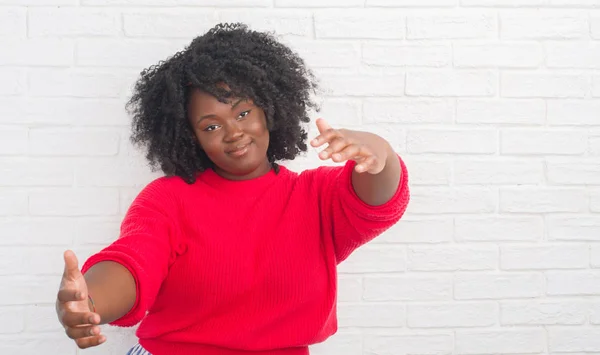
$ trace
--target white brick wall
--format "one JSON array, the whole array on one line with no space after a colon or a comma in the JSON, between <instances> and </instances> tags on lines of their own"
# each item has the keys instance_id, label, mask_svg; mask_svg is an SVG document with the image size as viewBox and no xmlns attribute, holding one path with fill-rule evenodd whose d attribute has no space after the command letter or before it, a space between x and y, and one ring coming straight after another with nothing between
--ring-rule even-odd
<instances>
[{"instance_id":1,"label":"white brick wall","mask_svg":"<svg viewBox=\"0 0 600 355\"><path fill-rule=\"evenodd\" d=\"M149 172L142 155L128 144L128 118L123 107L138 72L179 50L218 21L243 21L260 30L273 30L302 55L321 80L324 91L321 115L336 125L380 133L404 156L411 175L412 200L404 220L352 255L340 268L339 334L312 348L316 355L493 354L600 354L600 87L600 0L0 0L0 290L0 354L82 354L62 332L52 306L62 266L61 250L73 247L82 259L116 238L123 214L141 187L160 174ZM85 354L123 355L135 340L132 329L106 328L109 341ZM313 149L306 157L287 164L294 170L318 165Z\"/></svg>"}]
</instances>

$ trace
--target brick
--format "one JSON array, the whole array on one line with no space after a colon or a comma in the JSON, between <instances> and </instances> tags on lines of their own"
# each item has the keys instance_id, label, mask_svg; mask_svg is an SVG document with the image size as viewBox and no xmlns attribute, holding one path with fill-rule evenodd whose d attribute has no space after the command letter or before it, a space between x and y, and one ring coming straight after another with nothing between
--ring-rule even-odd
<instances>
[{"instance_id":1,"label":"brick","mask_svg":"<svg viewBox=\"0 0 600 355\"><path fill-rule=\"evenodd\" d=\"M469 327L483 327L497 324L498 314L498 308L495 303L487 302L456 302L454 303L424 304L408 305L407 315L408 327L413 328L441 328L450 327L454 328Z\"/></svg>"},{"instance_id":2,"label":"brick","mask_svg":"<svg viewBox=\"0 0 600 355\"><path fill-rule=\"evenodd\" d=\"M590 154L596 156L600 155L600 135L596 136L590 136L589 139L588 146L588 150Z\"/></svg>"},{"instance_id":3,"label":"brick","mask_svg":"<svg viewBox=\"0 0 600 355\"><path fill-rule=\"evenodd\" d=\"M501 304L501 324L510 326L521 325L580 325L586 322L588 312L588 308L583 302L563 301L528 301L524 302L506 302Z\"/></svg>"},{"instance_id":4,"label":"brick","mask_svg":"<svg viewBox=\"0 0 600 355\"><path fill-rule=\"evenodd\" d=\"M555 161L549 160L547 163L547 174L549 183L568 185L596 185L600 184L600 166L597 159L570 159L567 161Z\"/></svg>"},{"instance_id":5,"label":"brick","mask_svg":"<svg viewBox=\"0 0 600 355\"><path fill-rule=\"evenodd\" d=\"M459 188L423 187L413 187L411 194L411 203L408 208L409 213L424 214L442 214L446 213L450 214L457 213L490 213L496 211L497 198L497 192L484 188Z\"/></svg>"},{"instance_id":6,"label":"brick","mask_svg":"<svg viewBox=\"0 0 600 355\"><path fill-rule=\"evenodd\" d=\"M459 97L463 96L482 97L493 96L497 93L498 78L493 72L480 70L439 70L435 71L408 71L406 79L406 94L410 96L439 97Z\"/></svg>"},{"instance_id":7,"label":"brick","mask_svg":"<svg viewBox=\"0 0 600 355\"><path fill-rule=\"evenodd\" d=\"M500 330L456 330L455 348L458 354L489 354L496 353L501 354L541 353L545 350L546 344L546 334L544 329L504 329Z\"/></svg>"},{"instance_id":8,"label":"brick","mask_svg":"<svg viewBox=\"0 0 600 355\"><path fill-rule=\"evenodd\" d=\"M600 324L600 303L593 303L591 307L591 315L590 320L591 324L595 324L596 325Z\"/></svg>"},{"instance_id":9,"label":"brick","mask_svg":"<svg viewBox=\"0 0 600 355\"><path fill-rule=\"evenodd\" d=\"M51 36L115 36L120 34L121 30L120 16L118 12L77 7L38 8L33 8L29 9L28 28L28 33L30 37Z\"/></svg>"},{"instance_id":10,"label":"brick","mask_svg":"<svg viewBox=\"0 0 600 355\"><path fill-rule=\"evenodd\" d=\"M24 93L26 89L27 84L26 77L26 73L24 69L8 68L0 68L0 82L4 83L0 87L0 96L5 96L20 95Z\"/></svg>"},{"instance_id":11,"label":"brick","mask_svg":"<svg viewBox=\"0 0 600 355\"><path fill-rule=\"evenodd\" d=\"M570 216L550 216L546 217L548 240L574 241L589 241L600 242L600 217Z\"/></svg>"},{"instance_id":12,"label":"brick","mask_svg":"<svg viewBox=\"0 0 600 355\"><path fill-rule=\"evenodd\" d=\"M12 188L2 188L0 191L0 216L10 216L27 215L28 206L28 201L27 192L23 190Z\"/></svg>"},{"instance_id":13,"label":"brick","mask_svg":"<svg viewBox=\"0 0 600 355\"><path fill-rule=\"evenodd\" d=\"M510 188L500 190L500 212L539 213L566 212L582 212L586 210L588 198L586 191L581 189L551 188Z\"/></svg>"},{"instance_id":14,"label":"brick","mask_svg":"<svg viewBox=\"0 0 600 355\"><path fill-rule=\"evenodd\" d=\"M455 275L454 288L454 297L459 300L496 299L527 298L532 298L541 297L544 283L543 278L541 274L527 273L501 273L503 274L493 273L478 274L470 273L459 273Z\"/></svg>"},{"instance_id":15,"label":"brick","mask_svg":"<svg viewBox=\"0 0 600 355\"><path fill-rule=\"evenodd\" d=\"M319 355L362 355L363 342L362 341L362 335L359 333L348 331L340 330L324 342L315 344L310 347L310 354Z\"/></svg>"},{"instance_id":16,"label":"brick","mask_svg":"<svg viewBox=\"0 0 600 355\"><path fill-rule=\"evenodd\" d=\"M338 301L343 302L359 302L362 300L363 290L363 281L361 275L338 275Z\"/></svg>"},{"instance_id":17,"label":"brick","mask_svg":"<svg viewBox=\"0 0 600 355\"><path fill-rule=\"evenodd\" d=\"M415 67L447 67L452 61L451 47L447 45L416 45L373 43L365 43L363 46L363 62L370 65L386 66Z\"/></svg>"},{"instance_id":18,"label":"brick","mask_svg":"<svg viewBox=\"0 0 600 355\"><path fill-rule=\"evenodd\" d=\"M598 271L585 270L581 271L568 271L551 271L547 273L547 294L553 296L585 296L583 295L596 296L600 291L600 272Z\"/></svg>"},{"instance_id":19,"label":"brick","mask_svg":"<svg viewBox=\"0 0 600 355\"><path fill-rule=\"evenodd\" d=\"M573 73L549 72L539 72L534 73L516 72L503 72L501 79L501 96L511 98L582 98L586 96L590 89L589 77L583 74Z\"/></svg>"},{"instance_id":20,"label":"brick","mask_svg":"<svg viewBox=\"0 0 600 355\"><path fill-rule=\"evenodd\" d=\"M547 43L546 46L547 66L550 68L570 68L593 69L600 69L600 47L597 43L588 41L589 42L561 43Z\"/></svg>"},{"instance_id":21,"label":"brick","mask_svg":"<svg viewBox=\"0 0 600 355\"><path fill-rule=\"evenodd\" d=\"M152 172L144 160L104 158L88 159L75 163L75 178L77 182L77 186L86 187L139 187L144 186L160 176L165 175L161 172Z\"/></svg>"},{"instance_id":22,"label":"brick","mask_svg":"<svg viewBox=\"0 0 600 355\"><path fill-rule=\"evenodd\" d=\"M0 158L0 185L5 186L70 186L73 182L73 168L71 163L60 159L20 158Z\"/></svg>"},{"instance_id":23,"label":"brick","mask_svg":"<svg viewBox=\"0 0 600 355\"><path fill-rule=\"evenodd\" d=\"M423 218L404 216L401 223L397 223L381 235L372 241L372 243L443 243L452 241L452 232L453 226L452 219L446 218Z\"/></svg>"},{"instance_id":24,"label":"brick","mask_svg":"<svg viewBox=\"0 0 600 355\"><path fill-rule=\"evenodd\" d=\"M536 43L496 43L492 44L458 44L454 46L453 64L457 67L491 67L514 68L536 68L543 62L543 51L541 46Z\"/></svg>"},{"instance_id":25,"label":"brick","mask_svg":"<svg viewBox=\"0 0 600 355\"><path fill-rule=\"evenodd\" d=\"M406 250L404 246L374 245L368 245L356 250L351 256L340 265L340 273L347 273L351 274L355 273L380 272L401 272L406 270Z\"/></svg>"},{"instance_id":26,"label":"brick","mask_svg":"<svg viewBox=\"0 0 600 355\"><path fill-rule=\"evenodd\" d=\"M589 247L586 245L548 245L546 246L505 246L501 247L501 268L505 270L544 269L570 269L585 268L589 266Z\"/></svg>"},{"instance_id":27,"label":"brick","mask_svg":"<svg viewBox=\"0 0 600 355\"><path fill-rule=\"evenodd\" d=\"M597 39L600 38L600 17L596 16L592 16L590 19L591 25L591 35L593 39Z\"/></svg>"},{"instance_id":28,"label":"brick","mask_svg":"<svg viewBox=\"0 0 600 355\"><path fill-rule=\"evenodd\" d=\"M13 218L0 221L0 226L3 231L3 238L0 239L0 245L7 246L70 246L75 242L77 244L94 244L105 245L115 240L119 234L120 219L94 219L90 220L86 219L36 218L27 217L17 218Z\"/></svg>"},{"instance_id":29,"label":"brick","mask_svg":"<svg viewBox=\"0 0 600 355\"><path fill-rule=\"evenodd\" d=\"M123 13L123 26L125 36L132 37L174 38L180 38L191 39L196 36L207 32L214 24L218 22L218 16L216 12L212 10L198 11L192 11L188 10L184 12L173 10L168 10L163 9L151 11L137 11L134 13Z\"/></svg>"},{"instance_id":30,"label":"brick","mask_svg":"<svg viewBox=\"0 0 600 355\"><path fill-rule=\"evenodd\" d=\"M446 159L437 158L427 158L405 157L404 160L411 174L411 179L414 185L448 185L450 181L451 169L451 162Z\"/></svg>"},{"instance_id":31,"label":"brick","mask_svg":"<svg viewBox=\"0 0 600 355\"><path fill-rule=\"evenodd\" d=\"M78 0L0 0L0 5L13 5L26 6L30 5L37 6L62 5L77 5L79 4Z\"/></svg>"},{"instance_id":32,"label":"brick","mask_svg":"<svg viewBox=\"0 0 600 355\"><path fill-rule=\"evenodd\" d=\"M405 306L401 304L379 303L371 303L367 304L361 303L340 303L338 307L338 317L340 328L355 327L404 327L406 323L406 310Z\"/></svg>"},{"instance_id":33,"label":"brick","mask_svg":"<svg viewBox=\"0 0 600 355\"><path fill-rule=\"evenodd\" d=\"M461 6L472 6L477 7L481 6L498 7L523 7L534 6L545 5L547 0L460 0Z\"/></svg>"},{"instance_id":34,"label":"brick","mask_svg":"<svg viewBox=\"0 0 600 355\"><path fill-rule=\"evenodd\" d=\"M67 96L85 98L114 98L118 97L124 93L123 87L125 80L122 75L114 71L108 71L73 69L40 69L30 71L29 76L29 94L33 96L42 97L50 97Z\"/></svg>"},{"instance_id":35,"label":"brick","mask_svg":"<svg viewBox=\"0 0 600 355\"><path fill-rule=\"evenodd\" d=\"M491 217L484 216L480 217L457 217L455 220L455 236L456 240L461 242L484 241L492 242L507 241L514 241L533 242L540 241L544 235L544 223L542 218L534 216L489 216Z\"/></svg>"},{"instance_id":36,"label":"brick","mask_svg":"<svg viewBox=\"0 0 600 355\"><path fill-rule=\"evenodd\" d=\"M60 248L44 246L45 247L30 247L15 246L11 247L3 247L0 251L0 275L62 275L64 264L62 256L64 249Z\"/></svg>"},{"instance_id":37,"label":"brick","mask_svg":"<svg viewBox=\"0 0 600 355\"><path fill-rule=\"evenodd\" d=\"M407 146L410 153L456 153L460 154L464 153L473 154L492 154L496 152L498 144L497 131L490 129L481 129L473 128L471 129L414 129L409 131Z\"/></svg>"},{"instance_id":38,"label":"brick","mask_svg":"<svg viewBox=\"0 0 600 355\"><path fill-rule=\"evenodd\" d=\"M57 314L54 306L40 305L31 305L26 307L23 313L25 320L25 329L28 333L51 332L65 332L61 325L57 320Z\"/></svg>"},{"instance_id":39,"label":"brick","mask_svg":"<svg viewBox=\"0 0 600 355\"><path fill-rule=\"evenodd\" d=\"M361 104L359 100L330 98L323 101L319 117L326 118L328 122L332 125L344 124L345 125L360 125L361 121Z\"/></svg>"},{"instance_id":40,"label":"brick","mask_svg":"<svg viewBox=\"0 0 600 355\"><path fill-rule=\"evenodd\" d=\"M594 245L592 245L591 250L591 263L592 267L596 268L600 268L600 246ZM597 323L600 324L600 309L597 314L597 319L598 319Z\"/></svg>"},{"instance_id":41,"label":"brick","mask_svg":"<svg viewBox=\"0 0 600 355\"><path fill-rule=\"evenodd\" d=\"M27 33L27 18L26 16L27 12L27 8L17 7L4 7L0 9L0 38L9 37L20 38L24 38ZM6 47L2 46L4 51ZM2 4L1 0L0 4Z\"/></svg>"},{"instance_id":42,"label":"brick","mask_svg":"<svg viewBox=\"0 0 600 355\"><path fill-rule=\"evenodd\" d=\"M64 329L61 333L47 334L31 334L23 333L16 336L12 335L7 338L2 338L2 342L0 344L0 353L5 354L18 355L27 354L38 354L51 349L52 352L63 355L76 355L77 347L73 344L73 340L69 338L64 334Z\"/></svg>"},{"instance_id":43,"label":"brick","mask_svg":"<svg viewBox=\"0 0 600 355\"><path fill-rule=\"evenodd\" d=\"M454 12L448 12L447 14L427 15L409 15L407 18L407 38L412 40L419 39L489 39L497 37L498 27L496 16L488 13L456 14Z\"/></svg>"},{"instance_id":44,"label":"brick","mask_svg":"<svg viewBox=\"0 0 600 355\"><path fill-rule=\"evenodd\" d=\"M454 7L456 4L456 0L366 0L366 6L369 7L371 6L376 7L440 7Z\"/></svg>"},{"instance_id":45,"label":"brick","mask_svg":"<svg viewBox=\"0 0 600 355\"><path fill-rule=\"evenodd\" d=\"M539 125L545 123L546 117L546 103L542 100L531 99L533 100L523 99L516 100L506 99L499 100L491 99L457 99L457 123L464 123L489 124L512 124Z\"/></svg>"},{"instance_id":46,"label":"brick","mask_svg":"<svg viewBox=\"0 0 600 355\"><path fill-rule=\"evenodd\" d=\"M28 131L27 127L21 127L17 126L13 127L9 126L0 126L0 156L7 155L18 155L27 154L27 150Z\"/></svg>"},{"instance_id":47,"label":"brick","mask_svg":"<svg viewBox=\"0 0 600 355\"><path fill-rule=\"evenodd\" d=\"M266 7L272 5L272 0L204 0L201 2L194 0L81 0L83 5L104 6L126 5L145 6L168 6L183 5L200 6L223 7L233 7L237 6L254 7Z\"/></svg>"},{"instance_id":48,"label":"brick","mask_svg":"<svg viewBox=\"0 0 600 355\"><path fill-rule=\"evenodd\" d=\"M20 123L27 124L61 125L82 126L129 126L130 119L125 109L125 100L115 99L88 99L66 98L32 98L20 97L18 98L0 98L0 123L13 123L17 116Z\"/></svg>"},{"instance_id":49,"label":"brick","mask_svg":"<svg viewBox=\"0 0 600 355\"><path fill-rule=\"evenodd\" d=\"M279 36L295 36L308 37L312 35L313 29L313 22L311 12L302 10L280 10L276 11L268 10L249 10L224 10L219 13L219 22L241 22L246 24L254 30L274 32Z\"/></svg>"},{"instance_id":50,"label":"brick","mask_svg":"<svg viewBox=\"0 0 600 355\"><path fill-rule=\"evenodd\" d=\"M228 7L272 7L272 0L204 0L200 2L196 0L177 0L177 3L181 5L201 6ZM125 1L121 0L119 1ZM148 1L144 0L142 1Z\"/></svg>"},{"instance_id":51,"label":"brick","mask_svg":"<svg viewBox=\"0 0 600 355\"><path fill-rule=\"evenodd\" d=\"M56 155L79 156L108 156L117 154L119 145L119 137L118 133L112 130L98 129L42 128L36 128L31 130L29 135L30 141L30 154L51 156Z\"/></svg>"},{"instance_id":52,"label":"brick","mask_svg":"<svg viewBox=\"0 0 600 355\"><path fill-rule=\"evenodd\" d=\"M176 52L183 49L183 44L177 41L147 40L132 40L126 39L122 40L104 39L88 39L85 41L79 42L76 49L76 62L78 66L125 67L147 67L167 58Z\"/></svg>"},{"instance_id":53,"label":"brick","mask_svg":"<svg viewBox=\"0 0 600 355\"><path fill-rule=\"evenodd\" d=\"M600 1L598 0L548 0L548 4L552 6L564 6L566 5L576 7L597 7L600 5Z\"/></svg>"},{"instance_id":54,"label":"brick","mask_svg":"<svg viewBox=\"0 0 600 355\"><path fill-rule=\"evenodd\" d=\"M25 275L13 276L0 276L0 282L3 286L3 291L0 295L0 304L5 306L12 305L25 305L35 303L46 303L54 301L58 290L58 286L60 279L53 275L39 276Z\"/></svg>"},{"instance_id":55,"label":"brick","mask_svg":"<svg viewBox=\"0 0 600 355\"><path fill-rule=\"evenodd\" d=\"M384 12L370 9L349 9L347 10L324 10L316 11L314 17L316 38L344 38L377 39L401 39L405 37L406 33L406 20L403 12L390 10Z\"/></svg>"},{"instance_id":56,"label":"brick","mask_svg":"<svg viewBox=\"0 0 600 355\"><path fill-rule=\"evenodd\" d=\"M340 41L326 41L306 40L288 40L288 44L294 51L298 52L299 56L306 62L309 67L320 68L349 68L356 67L360 61L360 45L356 43Z\"/></svg>"},{"instance_id":57,"label":"brick","mask_svg":"<svg viewBox=\"0 0 600 355\"><path fill-rule=\"evenodd\" d=\"M493 246L453 246L449 247L445 246L423 246L421 247L413 246L408 248L408 270L413 271L450 271L473 270L490 270L495 269L498 264L498 249Z\"/></svg>"},{"instance_id":58,"label":"brick","mask_svg":"<svg viewBox=\"0 0 600 355\"><path fill-rule=\"evenodd\" d=\"M372 74L329 74L321 76L322 88L326 90L332 96L403 96L405 85L405 75L385 75L387 76Z\"/></svg>"},{"instance_id":59,"label":"brick","mask_svg":"<svg viewBox=\"0 0 600 355\"><path fill-rule=\"evenodd\" d=\"M328 7L362 7L364 3L364 0L347 0L343 1L335 0L275 0L275 7L305 7L309 8Z\"/></svg>"},{"instance_id":60,"label":"brick","mask_svg":"<svg viewBox=\"0 0 600 355\"><path fill-rule=\"evenodd\" d=\"M453 349L454 344L453 335L450 333L432 332L428 333L422 332L411 332L395 331L391 334L366 334L364 337L364 344L365 354L389 355L404 354L451 354Z\"/></svg>"},{"instance_id":61,"label":"brick","mask_svg":"<svg viewBox=\"0 0 600 355\"><path fill-rule=\"evenodd\" d=\"M577 130L536 129L506 129L501 132L501 150L502 154L524 155L547 155L551 154L562 155L582 155L586 150L586 132Z\"/></svg>"},{"instance_id":62,"label":"brick","mask_svg":"<svg viewBox=\"0 0 600 355\"><path fill-rule=\"evenodd\" d=\"M553 352L600 352L600 329L588 327L561 327L559 328L551 328L548 330L549 346L549 350Z\"/></svg>"},{"instance_id":63,"label":"brick","mask_svg":"<svg viewBox=\"0 0 600 355\"><path fill-rule=\"evenodd\" d=\"M504 13L500 15L501 28L500 33L502 39L574 39L587 38L589 35L589 27L586 13L582 12L569 12L563 9L554 11L552 10L546 11L528 10Z\"/></svg>"},{"instance_id":64,"label":"brick","mask_svg":"<svg viewBox=\"0 0 600 355\"><path fill-rule=\"evenodd\" d=\"M550 100L547 102L548 112L548 123L552 125L570 125L575 126L596 125L600 125L600 115L597 113L600 112L600 100Z\"/></svg>"},{"instance_id":65,"label":"brick","mask_svg":"<svg viewBox=\"0 0 600 355\"><path fill-rule=\"evenodd\" d=\"M45 40L35 39L30 40L0 40L0 46L4 49L0 53L0 65L25 66L71 66L73 62L74 45L72 41L66 40L44 39ZM44 52L44 56L39 54Z\"/></svg>"},{"instance_id":66,"label":"brick","mask_svg":"<svg viewBox=\"0 0 600 355\"><path fill-rule=\"evenodd\" d=\"M592 212L600 212L600 191L592 191L591 196L591 202L590 207Z\"/></svg>"},{"instance_id":67,"label":"brick","mask_svg":"<svg viewBox=\"0 0 600 355\"><path fill-rule=\"evenodd\" d=\"M118 214L119 208L119 195L117 190L106 188L54 188L52 189L37 190L30 193L29 198L29 207L31 215L48 216L105 216Z\"/></svg>"},{"instance_id":68,"label":"brick","mask_svg":"<svg viewBox=\"0 0 600 355\"><path fill-rule=\"evenodd\" d=\"M454 166L454 183L461 185L467 184L494 185L507 185L516 184L520 185L529 184L536 185L544 182L544 167L542 162L533 160L516 160L499 158L501 159L466 159L456 160Z\"/></svg>"},{"instance_id":69,"label":"brick","mask_svg":"<svg viewBox=\"0 0 600 355\"><path fill-rule=\"evenodd\" d=\"M453 122L455 107L454 103L448 100L426 99L366 99L363 104L363 113L365 122L386 122L406 124L419 123L449 123Z\"/></svg>"},{"instance_id":70,"label":"brick","mask_svg":"<svg viewBox=\"0 0 600 355\"><path fill-rule=\"evenodd\" d=\"M0 306L0 318L2 321L0 324L0 334L16 334L22 332L24 329L24 308L20 307L8 307Z\"/></svg>"},{"instance_id":71,"label":"brick","mask_svg":"<svg viewBox=\"0 0 600 355\"><path fill-rule=\"evenodd\" d=\"M402 276L367 276L364 280L364 292L363 299L369 302L376 301L419 301L448 300L452 299L452 275L428 276L422 276L404 275Z\"/></svg>"}]
</instances>

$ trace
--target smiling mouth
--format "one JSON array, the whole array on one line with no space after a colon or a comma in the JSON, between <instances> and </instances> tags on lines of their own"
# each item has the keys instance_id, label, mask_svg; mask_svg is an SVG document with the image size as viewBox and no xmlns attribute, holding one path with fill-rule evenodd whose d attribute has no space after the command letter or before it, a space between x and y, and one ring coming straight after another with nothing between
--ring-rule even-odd
<instances>
[{"instance_id":1,"label":"smiling mouth","mask_svg":"<svg viewBox=\"0 0 600 355\"><path fill-rule=\"evenodd\" d=\"M247 144L236 147L236 148L237 149L226 152L229 155L235 157L240 157L244 155L248 152L249 148L249 146L253 143L247 143Z\"/></svg>"}]
</instances>

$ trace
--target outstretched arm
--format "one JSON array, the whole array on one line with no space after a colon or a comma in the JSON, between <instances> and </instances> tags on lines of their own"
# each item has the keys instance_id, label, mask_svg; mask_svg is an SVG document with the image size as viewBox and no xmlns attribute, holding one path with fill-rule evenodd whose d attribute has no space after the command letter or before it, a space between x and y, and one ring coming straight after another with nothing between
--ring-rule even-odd
<instances>
[{"instance_id":1,"label":"outstretched arm","mask_svg":"<svg viewBox=\"0 0 600 355\"><path fill-rule=\"evenodd\" d=\"M331 159L335 162L341 162L352 160L357 162L352 175L352 182L355 192L362 201L373 206L381 205L389 201L395 194L401 178L401 166L397 155L387 141L380 136L367 132L339 129L333 129L324 119L318 119L316 123L320 134L310 143L314 148L329 144L319 155L322 160Z\"/></svg>"}]
</instances>

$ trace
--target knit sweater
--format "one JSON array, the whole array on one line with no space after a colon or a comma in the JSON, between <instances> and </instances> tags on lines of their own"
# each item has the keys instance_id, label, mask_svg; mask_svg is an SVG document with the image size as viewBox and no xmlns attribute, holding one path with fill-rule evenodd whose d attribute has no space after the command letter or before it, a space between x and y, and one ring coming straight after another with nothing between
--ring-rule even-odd
<instances>
[{"instance_id":1,"label":"knit sweater","mask_svg":"<svg viewBox=\"0 0 600 355\"><path fill-rule=\"evenodd\" d=\"M371 206L361 201L353 189L351 177L355 163L351 161L342 166L325 166L296 173L282 166L277 174L274 170L258 178L242 181L226 180L210 169L198 174L196 183L186 184L180 177L161 177L145 186L131 205L123 221L119 238L86 261L81 269L84 273L97 262L110 260L124 265L134 276L137 292L135 304L128 314L110 324L118 326L132 326L142 321L136 333L141 345L154 355L245 355L308 355L308 346L325 340L336 332L337 265L343 261L357 248L384 232L401 218L409 200L408 177L405 164L401 160L402 176L395 195L384 205Z\"/></svg>"}]
</instances>

